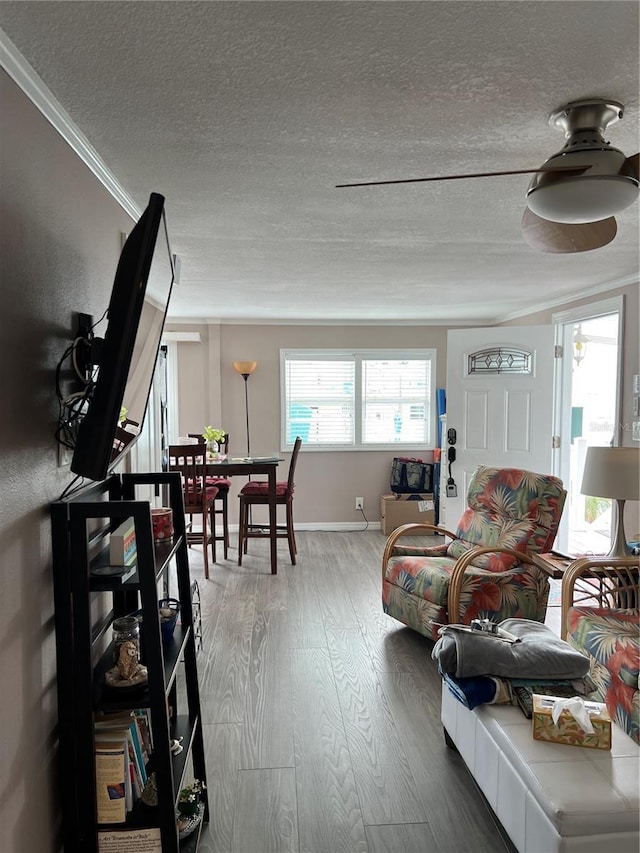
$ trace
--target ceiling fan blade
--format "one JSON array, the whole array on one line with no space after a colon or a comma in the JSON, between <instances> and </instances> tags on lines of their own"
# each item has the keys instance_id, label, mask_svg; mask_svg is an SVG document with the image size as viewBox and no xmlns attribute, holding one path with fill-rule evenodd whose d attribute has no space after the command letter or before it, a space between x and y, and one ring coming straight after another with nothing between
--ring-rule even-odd
<instances>
[{"instance_id":1,"label":"ceiling fan blade","mask_svg":"<svg viewBox=\"0 0 640 853\"><path fill-rule=\"evenodd\" d=\"M590 223L574 224L560 223L547 220L538 216L527 207L522 218L522 232L526 241L532 248L549 253L575 253L593 250L606 245L612 241L617 231L617 224L614 217Z\"/></svg>"},{"instance_id":2,"label":"ceiling fan blade","mask_svg":"<svg viewBox=\"0 0 640 853\"><path fill-rule=\"evenodd\" d=\"M401 184L421 182L427 182L464 179L469 178L496 177L514 175L558 172L567 173L581 174L591 167L590 164L579 166L557 166L541 168L490 172L474 173L420 178L365 182L342 184L336 185L336 188L388 185L393 184Z\"/></svg>"},{"instance_id":3,"label":"ceiling fan blade","mask_svg":"<svg viewBox=\"0 0 640 853\"><path fill-rule=\"evenodd\" d=\"M621 169L619 173L628 175L638 180L640 171L640 153L637 153L629 157L625 160Z\"/></svg>"}]
</instances>

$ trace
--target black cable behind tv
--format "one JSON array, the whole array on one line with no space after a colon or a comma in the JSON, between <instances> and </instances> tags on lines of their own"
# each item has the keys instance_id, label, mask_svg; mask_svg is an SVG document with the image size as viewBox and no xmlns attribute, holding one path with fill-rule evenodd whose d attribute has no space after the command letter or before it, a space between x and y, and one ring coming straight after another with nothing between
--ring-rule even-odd
<instances>
[{"instance_id":1,"label":"black cable behind tv","mask_svg":"<svg viewBox=\"0 0 640 853\"><path fill-rule=\"evenodd\" d=\"M97 378L89 396L88 408L79 426L71 467L74 473L93 480L103 480L135 442L136 435L126 447L114 441L123 404L128 410L128 416L142 426L148 402L159 345L174 278L174 270L164 212L164 196L152 192L147 207L130 233L122 249L115 276L108 309L108 324L100 352Z\"/></svg>"}]
</instances>

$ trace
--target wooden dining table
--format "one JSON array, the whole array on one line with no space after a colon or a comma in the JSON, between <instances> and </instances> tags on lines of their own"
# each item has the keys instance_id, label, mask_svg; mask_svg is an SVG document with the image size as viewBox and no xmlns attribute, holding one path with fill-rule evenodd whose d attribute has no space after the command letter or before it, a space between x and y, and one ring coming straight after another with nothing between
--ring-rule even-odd
<instances>
[{"instance_id":1,"label":"wooden dining table","mask_svg":"<svg viewBox=\"0 0 640 853\"><path fill-rule=\"evenodd\" d=\"M267 457L233 457L222 460L206 461L203 466L207 476L228 477L235 475L243 475L250 476L256 474L267 475L268 489L270 554L271 574L277 574L277 538L276 471L278 464L284 460L276 455Z\"/></svg>"}]
</instances>

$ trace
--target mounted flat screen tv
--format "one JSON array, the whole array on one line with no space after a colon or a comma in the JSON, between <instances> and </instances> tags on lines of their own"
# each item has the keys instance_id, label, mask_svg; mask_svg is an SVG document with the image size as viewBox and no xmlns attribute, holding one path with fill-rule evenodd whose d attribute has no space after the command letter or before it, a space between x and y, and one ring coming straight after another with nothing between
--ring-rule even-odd
<instances>
[{"instance_id":1,"label":"mounted flat screen tv","mask_svg":"<svg viewBox=\"0 0 640 853\"><path fill-rule=\"evenodd\" d=\"M79 475L97 481L105 478L135 443L145 418L161 337L175 276L175 268L167 230L163 195L152 193L147 207L127 238L118 262L107 314L108 323L97 361L97 372L88 395L88 405L78 429L70 470ZM124 432L119 425L122 406L126 409L126 419L138 425L136 433L128 433L125 441L116 438Z\"/></svg>"}]
</instances>

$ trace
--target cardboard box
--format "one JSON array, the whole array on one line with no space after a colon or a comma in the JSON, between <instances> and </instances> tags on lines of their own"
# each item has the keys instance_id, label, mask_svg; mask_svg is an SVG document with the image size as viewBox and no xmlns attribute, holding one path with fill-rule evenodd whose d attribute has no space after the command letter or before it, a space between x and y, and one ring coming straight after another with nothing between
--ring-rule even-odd
<instances>
[{"instance_id":1,"label":"cardboard box","mask_svg":"<svg viewBox=\"0 0 640 853\"><path fill-rule=\"evenodd\" d=\"M587 734L568 710L563 710L556 726L552 718L552 710L554 703L558 697L542 695L534 693L532 697L533 701L533 712L532 716L533 738L537 740L605 750L611 750L611 720L605 704L585 700L584 704L589 714L589 718L594 729L594 734Z\"/></svg>"},{"instance_id":2,"label":"cardboard box","mask_svg":"<svg viewBox=\"0 0 640 853\"><path fill-rule=\"evenodd\" d=\"M424 500L408 500L400 499L400 495L392 494L380 496L380 507L381 529L384 534L388 535L399 526L410 523L421 523L434 524L434 503L432 494L423 495ZM427 532L418 530L407 535L431 535Z\"/></svg>"}]
</instances>

